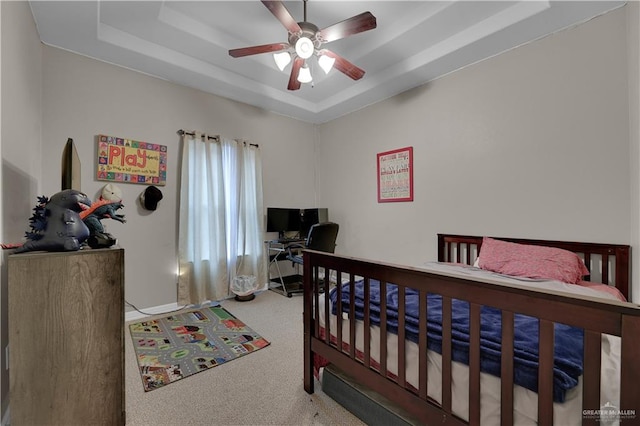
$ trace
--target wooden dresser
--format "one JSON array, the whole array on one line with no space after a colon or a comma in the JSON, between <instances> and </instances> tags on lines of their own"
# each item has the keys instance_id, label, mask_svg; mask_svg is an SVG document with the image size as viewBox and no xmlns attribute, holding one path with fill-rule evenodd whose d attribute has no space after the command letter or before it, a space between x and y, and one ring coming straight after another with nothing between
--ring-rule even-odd
<instances>
[{"instance_id":1,"label":"wooden dresser","mask_svg":"<svg viewBox=\"0 0 640 426\"><path fill-rule=\"evenodd\" d=\"M75 252L33 252L9 256L8 267L10 413L12 426L29 425L88 425L92 424L125 425L124 370L124 249L85 249Z\"/></svg>"}]
</instances>

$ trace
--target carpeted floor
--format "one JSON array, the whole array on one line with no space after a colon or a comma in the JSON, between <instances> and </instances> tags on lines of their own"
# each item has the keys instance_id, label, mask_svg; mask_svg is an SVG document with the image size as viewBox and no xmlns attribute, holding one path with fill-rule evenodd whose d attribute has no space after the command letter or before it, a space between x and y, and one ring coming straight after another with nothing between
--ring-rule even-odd
<instances>
[{"instance_id":1,"label":"carpeted floor","mask_svg":"<svg viewBox=\"0 0 640 426\"><path fill-rule=\"evenodd\" d=\"M253 301L239 302L232 299L222 302L223 307L271 343L269 347L252 354L150 392L144 392L128 327L125 332L126 384L126 411L127 425L289 425L364 425L362 422L322 392L317 381L314 395L307 394L303 388L303 356L302 297L286 298L269 290L257 295Z\"/></svg>"}]
</instances>

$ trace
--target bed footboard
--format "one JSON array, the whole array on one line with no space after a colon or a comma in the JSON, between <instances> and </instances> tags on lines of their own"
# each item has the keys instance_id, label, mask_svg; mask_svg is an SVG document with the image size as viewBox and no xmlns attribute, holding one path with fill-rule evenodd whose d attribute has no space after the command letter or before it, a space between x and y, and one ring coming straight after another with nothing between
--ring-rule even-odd
<instances>
[{"instance_id":1,"label":"bed footboard","mask_svg":"<svg viewBox=\"0 0 640 426\"><path fill-rule=\"evenodd\" d=\"M442 424L481 424L481 401L480 320L482 307L489 306L501 311L500 410L499 415L501 424L514 424L514 318L518 315L525 315L539 319L539 349L537 381L537 418L539 424L554 424L554 324L562 324L584 330L584 359L581 380L582 403L575 414L585 424L592 424L595 418L602 415L601 356L603 335L617 336L621 338L619 402L610 404L625 424L640 424L640 409L635 388L640 381L640 307L634 304L580 296L575 297L552 291L540 291L471 280L418 269L311 251L304 251L304 388L307 393L314 393L314 358L321 357L362 385L381 394L426 424L435 421ZM430 377L427 358L427 317L421 314L417 327L418 375L410 383L406 375L408 352L405 330L405 294L410 291L419 294L419 313L427 311L427 293L441 296L442 316L442 344L440 377ZM453 410L452 370L454 364L452 350L452 306L455 300L469 303L469 347L467 405L469 410L462 415ZM373 281L379 283L381 295L387 285L397 284L398 297L397 318L397 339L388 337L386 304L380 297L379 336L371 333L370 288ZM332 313L324 289L330 277L339 283L348 283L350 304L345 313L330 320ZM364 314L359 326L354 306L354 284L361 279L363 284ZM441 397L437 400L430 396L428 385L433 379L439 383ZM392 345L397 352L396 364L388 366L388 348ZM337 312L343 312L341 286L337 286Z\"/></svg>"}]
</instances>

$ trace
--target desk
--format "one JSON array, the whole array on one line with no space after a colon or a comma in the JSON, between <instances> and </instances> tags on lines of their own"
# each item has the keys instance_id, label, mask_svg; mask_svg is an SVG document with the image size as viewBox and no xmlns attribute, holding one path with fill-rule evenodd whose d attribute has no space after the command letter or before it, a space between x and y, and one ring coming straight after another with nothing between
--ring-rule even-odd
<instances>
[{"instance_id":1,"label":"desk","mask_svg":"<svg viewBox=\"0 0 640 426\"><path fill-rule=\"evenodd\" d=\"M302 276L296 274L288 276L283 276L278 263L280 261L286 260L286 253L288 253L290 247L295 245L299 246L303 246L306 240L302 239L293 239L285 241L275 240L269 240L265 241L268 262L267 269L269 277L269 281L280 284L283 294L288 297L291 297L293 293L297 293L301 292ZM275 265L277 276L271 279L271 267ZM296 289L288 290L286 285L292 285L297 283Z\"/></svg>"}]
</instances>

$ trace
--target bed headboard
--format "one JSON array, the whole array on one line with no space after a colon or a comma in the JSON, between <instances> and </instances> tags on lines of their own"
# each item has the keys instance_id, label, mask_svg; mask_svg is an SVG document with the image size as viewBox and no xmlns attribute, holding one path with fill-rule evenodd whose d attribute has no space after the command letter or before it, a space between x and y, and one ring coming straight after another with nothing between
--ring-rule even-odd
<instances>
[{"instance_id":1,"label":"bed headboard","mask_svg":"<svg viewBox=\"0 0 640 426\"><path fill-rule=\"evenodd\" d=\"M591 275L584 277L587 281L591 280L614 286L629 300L630 276L631 267L630 262L630 255L631 247L628 245L540 240L514 238L492 237L493 238L510 242L559 248L577 253L583 260ZM438 262L454 262L472 265L480 252L483 238L482 236L475 236L444 234L438 234Z\"/></svg>"}]
</instances>

